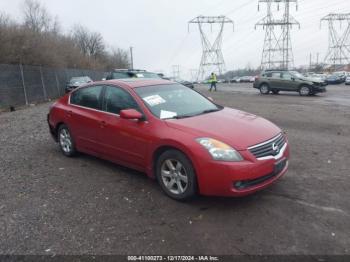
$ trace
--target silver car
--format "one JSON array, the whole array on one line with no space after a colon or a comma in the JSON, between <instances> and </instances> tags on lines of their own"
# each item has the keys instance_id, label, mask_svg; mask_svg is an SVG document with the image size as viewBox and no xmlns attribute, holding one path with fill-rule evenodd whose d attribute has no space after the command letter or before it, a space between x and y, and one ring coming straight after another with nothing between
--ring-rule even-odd
<instances>
[{"instance_id":1,"label":"silver car","mask_svg":"<svg viewBox=\"0 0 350 262\"><path fill-rule=\"evenodd\" d=\"M345 85L350 85L350 76L347 76L345 81Z\"/></svg>"}]
</instances>

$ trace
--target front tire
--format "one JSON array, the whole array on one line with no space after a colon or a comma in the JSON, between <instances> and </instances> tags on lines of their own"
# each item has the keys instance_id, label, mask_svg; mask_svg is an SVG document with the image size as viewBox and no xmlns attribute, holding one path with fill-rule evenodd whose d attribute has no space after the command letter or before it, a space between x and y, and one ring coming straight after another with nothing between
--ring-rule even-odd
<instances>
[{"instance_id":1,"label":"front tire","mask_svg":"<svg viewBox=\"0 0 350 262\"><path fill-rule=\"evenodd\" d=\"M301 86L299 90L300 97L301 96L309 96L311 93L311 91L309 87L305 85L303 86Z\"/></svg>"},{"instance_id":2,"label":"front tire","mask_svg":"<svg viewBox=\"0 0 350 262\"><path fill-rule=\"evenodd\" d=\"M195 172L191 162L184 154L177 150L169 150L161 154L157 161L156 166L156 176L159 183L163 191L170 197L176 200L182 201L187 200L195 196L197 192L197 184Z\"/></svg>"},{"instance_id":3,"label":"front tire","mask_svg":"<svg viewBox=\"0 0 350 262\"><path fill-rule=\"evenodd\" d=\"M63 124L59 126L57 134L58 142L61 150L64 155L68 157L73 157L76 153L75 144L72 137L68 127L64 124Z\"/></svg>"},{"instance_id":4,"label":"front tire","mask_svg":"<svg viewBox=\"0 0 350 262\"><path fill-rule=\"evenodd\" d=\"M266 95L270 93L270 88L268 84L262 84L259 89L260 89L260 93L264 95Z\"/></svg>"}]
</instances>

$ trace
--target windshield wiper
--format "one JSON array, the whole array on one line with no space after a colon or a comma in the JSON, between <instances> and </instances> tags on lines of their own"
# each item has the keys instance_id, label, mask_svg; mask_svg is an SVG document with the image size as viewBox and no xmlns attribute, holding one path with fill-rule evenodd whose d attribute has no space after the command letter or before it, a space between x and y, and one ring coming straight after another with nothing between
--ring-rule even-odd
<instances>
[{"instance_id":1,"label":"windshield wiper","mask_svg":"<svg viewBox=\"0 0 350 262\"><path fill-rule=\"evenodd\" d=\"M201 112L196 114L180 115L164 119L164 120L169 119L180 119L189 118L191 117L200 115L209 113L214 112L220 111L221 109L219 108L215 108L217 109L211 109L205 110Z\"/></svg>"},{"instance_id":2,"label":"windshield wiper","mask_svg":"<svg viewBox=\"0 0 350 262\"><path fill-rule=\"evenodd\" d=\"M200 114L205 114L215 112L222 110L218 108L215 109L210 109L202 111Z\"/></svg>"}]
</instances>

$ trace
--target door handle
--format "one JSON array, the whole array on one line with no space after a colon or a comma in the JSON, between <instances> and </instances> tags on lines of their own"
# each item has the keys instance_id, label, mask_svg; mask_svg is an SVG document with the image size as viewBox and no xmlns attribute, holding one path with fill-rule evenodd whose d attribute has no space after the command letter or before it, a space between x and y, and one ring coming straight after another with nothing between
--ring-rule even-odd
<instances>
[{"instance_id":1,"label":"door handle","mask_svg":"<svg viewBox=\"0 0 350 262\"><path fill-rule=\"evenodd\" d=\"M69 111L66 111L66 115L69 117L72 117L73 113L71 110L67 110Z\"/></svg>"},{"instance_id":2,"label":"door handle","mask_svg":"<svg viewBox=\"0 0 350 262\"><path fill-rule=\"evenodd\" d=\"M108 124L104 121L100 121L100 124L101 128L105 128L107 125Z\"/></svg>"}]
</instances>

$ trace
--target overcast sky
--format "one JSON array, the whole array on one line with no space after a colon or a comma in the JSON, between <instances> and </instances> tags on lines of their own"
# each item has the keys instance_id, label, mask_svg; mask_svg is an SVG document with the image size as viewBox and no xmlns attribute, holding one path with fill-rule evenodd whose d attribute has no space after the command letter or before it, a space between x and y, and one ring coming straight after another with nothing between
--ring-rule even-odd
<instances>
[{"instance_id":1,"label":"overcast sky","mask_svg":"<svg viewBox=\"0 0 350 262\"><path fill-rule=\"evenodd\" d=\"M198 68L201 56L201 44L197 27L192 26L188 32L187 22L199 15L226 15L235 22L235 31L228 27L224 32L223 51L227 69L235 69L247 66L257 67L260 63L264 36L263 28L254 29L254 24L266 15L266 7L261 3L259 13L257 6L258 0L131 0L40 0L47 8L51 14L58 16L64 30L68 33L72 26L79 23L86 26L90 29L101 33L109 45L124 48L134 47L135 67L155 71L171 72L172 65L179 65L183 76L188 78L190 69ZM328 45L328 33L326 23L320 28L320 18L331 12L350 12L350 0L299 0L298 12L292 4L291 13L301 24L301 29L294 27L292 31L292 42L296 66L308 64L310 51L316 61L316 54L320 53L320 60L324 58ZM22 0L0 0L0 10L21 20L21 6ZM277 8L272 9L277 12Z\"/></svg>"}]
</instances>

